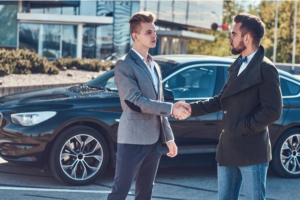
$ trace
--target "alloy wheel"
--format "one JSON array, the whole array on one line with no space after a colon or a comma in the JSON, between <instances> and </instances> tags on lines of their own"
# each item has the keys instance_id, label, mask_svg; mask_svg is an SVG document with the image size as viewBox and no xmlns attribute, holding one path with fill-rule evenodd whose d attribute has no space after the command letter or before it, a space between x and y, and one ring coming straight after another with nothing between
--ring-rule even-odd
<instances>
[{"instance_id":1,"label":"alloy wheel","mask_svg":"<svg viewBox=\"0 0 300 200\"><path fill-rule=\"evenodd\" d=\"M300 134L296 134L292 135L286 139L281 148L281 163L286 171L289 173L294 174L300 174Z\"/></svg>"},{"instance_id":2,"label":"alloy wheel","mask_svg":"<svg viewBox=\"0 0 300 200\"><path fill-rule=\"evenodd\" d=\"M64 173L72 179L75 180L85 180L95 175L101 167L103 160L103 150L98 140L93 137L89 135L84 134L80 134L72 137L64 144L60 153L60 165Z\"/></svg>"}]
</instances>

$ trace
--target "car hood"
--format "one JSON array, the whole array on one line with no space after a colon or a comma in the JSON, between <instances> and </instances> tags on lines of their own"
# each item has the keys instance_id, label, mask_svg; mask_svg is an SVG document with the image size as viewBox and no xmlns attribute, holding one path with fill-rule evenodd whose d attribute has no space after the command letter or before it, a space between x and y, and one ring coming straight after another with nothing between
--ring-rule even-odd
<instances>
[{"instance_id":1,"label":"car hood","mask_svg":"<svg viewBox=\"0 0 300 200\"><path fill-rule=\"evenodd\" d=\"M0 103L1 107L8 107L18 105L30 104L35 103L48 102L65 101L71 99L78 99L96 97L101 98L105 98L118 96L118 93L101 89L91 88L85 85L74 85L74 86L46 89L29 91L7 95L0 98Z\"/></svg>"}]
</instances>

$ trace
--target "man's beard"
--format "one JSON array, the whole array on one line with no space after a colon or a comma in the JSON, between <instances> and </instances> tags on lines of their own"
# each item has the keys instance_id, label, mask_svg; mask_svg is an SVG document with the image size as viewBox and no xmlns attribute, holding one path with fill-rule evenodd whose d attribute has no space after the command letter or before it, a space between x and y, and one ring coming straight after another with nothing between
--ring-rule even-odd
<instances>
[{"instance_id":1,"label":"man's beard","mask_svg":"<svg viewBox=\"0 0 300 200\"><path fill-rule=\"evenodd\" d=\"M235 55L240 54L242 54L240 53L246 49L246 45L245 47L244 43L242 39L239 44L236 48L234 46L231 50L231 53Z\"/></svg>"}]
</instances>

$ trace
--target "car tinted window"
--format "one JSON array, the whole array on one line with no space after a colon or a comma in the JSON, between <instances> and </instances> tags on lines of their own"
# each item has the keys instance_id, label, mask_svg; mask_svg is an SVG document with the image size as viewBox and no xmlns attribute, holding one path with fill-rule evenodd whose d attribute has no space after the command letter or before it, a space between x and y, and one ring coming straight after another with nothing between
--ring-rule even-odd
<instances>
[{"instance_id":1,"label":"car tinted window","mask_svg":"<svg viewBox=\"0 0 300 200\"><path fill-rule=\"evenodd\" d=\"M291 96L298 95L300 92L300 86L297 84L291 81L287 80L283 78L280 78L281 85L281 89L283 94L283 96Z\"/></svg>"},{"instance_id":2,"label":"car tinted window","mask_svg":"<svg viewBox=\"0 0 300 200\"><path fill-rule=\"evenodd\" d=\"M165 78L165 74L170 70L175 67L178 66L178 63L169 62L157 61L155 62L160 66L162 77Z\"/></svg>"},{"instance_id":3,"label":"car tinted window","mask_svg":"<svg viewBox=\"0 0 300 200\"><path fill-rule=\"evenodd\" d=\"M174 93L175 98L193 98L212 97L215 85L217 67L209 67L211 66L204 67L200 66L202 67L195 67L184 70L176 74L168 79L164 82L163 87L166 89L172 90Z\"/></svg>"}]
</instances>

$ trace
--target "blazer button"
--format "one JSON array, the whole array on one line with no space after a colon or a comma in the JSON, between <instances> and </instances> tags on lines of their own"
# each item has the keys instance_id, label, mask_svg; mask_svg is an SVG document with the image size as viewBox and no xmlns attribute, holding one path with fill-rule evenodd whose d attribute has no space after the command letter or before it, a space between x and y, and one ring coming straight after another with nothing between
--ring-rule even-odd
<instances>
[{"instance_id":1,"label":"blazer button","mask_svg":"<svg viewBox=\"0 0 300 200\"><path fill-rule=\"evenodd\" d=\"M222 129L222 133L226 132L224 131L226 130Z\"/></svg>"},{"instance_id":2,"label":"blazer button","mask_svg":"<svg viewBox=\"0 0 300 200\"><path fill-rule=\"evenodd\" d=\"M227 111L224 111L224 114L227 114Z\"/></svg>"}]
</instances>

